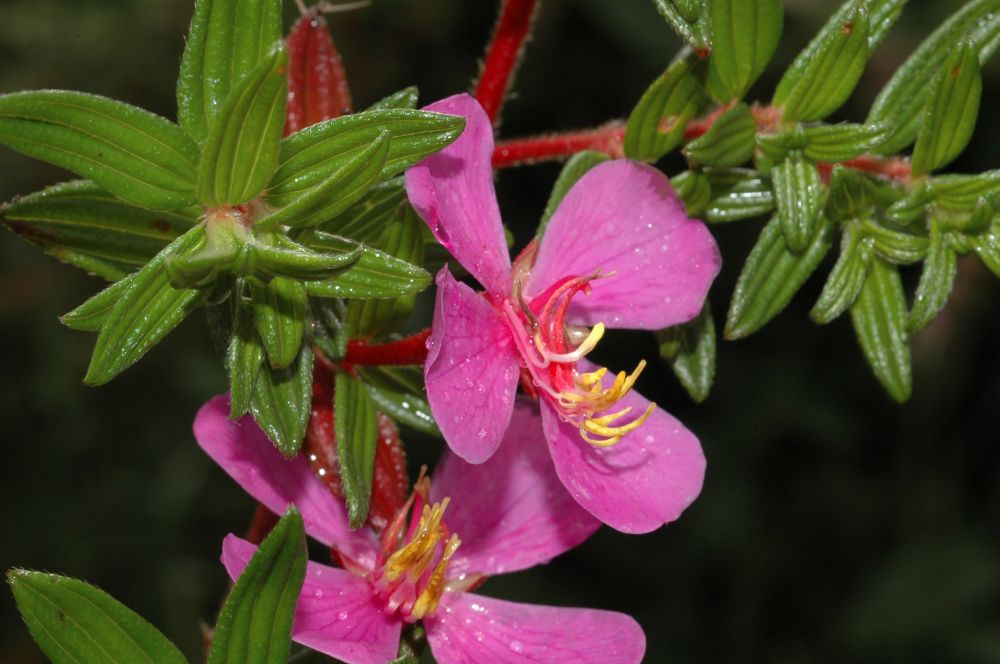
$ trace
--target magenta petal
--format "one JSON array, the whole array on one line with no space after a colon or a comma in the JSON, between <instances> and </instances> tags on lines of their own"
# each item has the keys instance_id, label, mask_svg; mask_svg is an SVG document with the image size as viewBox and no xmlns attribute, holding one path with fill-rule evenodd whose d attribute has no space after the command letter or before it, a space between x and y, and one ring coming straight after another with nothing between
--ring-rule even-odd
<instances>
[{"instance_id":1,"label":"magenta petal","mask_svg":"<svg viewBox=\"0 0 1000 664\"><path fill-rule=\"evenodd\" d=\"M518 400L508 429L499 450L486 463L470 465L447 451L432 475L432 500L441 501L445 496L452 499L444 517L449 529L460 537L461 544L449 568L449 577L472 573L491 575L524 569L543 563L583 542L601 525L570 496L555 473L542 430L542 424L536 406L525 400Z\"/></svg>"},{"instance_id":2,"label":"magenta petal","mask_svg":"<svg viewBox=\"0 0 1000 664\"><path fill-rule=\"evenodd\" d=\"M428 355L425 365L425 380L429 404L439 427L450 448L469 463L482 463L496 451L510 420L519 373L512 335L487 299L454 279L445 266L437 275L437 293L432 333L428 341Z\"/></svg>"},{"instance_id":3,"label":"magenta petal","mask_svg":"<svg viewBox=\"0 0 1000 664\"><path fill-rule=\"evenodd\" d=\"M489 291L498 295L508 295L511 291L511 265L493 185L492 156L494 145L492 125L478 102L467 94L459 94L427 106L425 110L466 117L465 130L456 141L408 170L405 179L409 199L441 244Z\"/></svg>"},{"instance_id":4,"label":"magenta petal","mask_svg":"<svg viewBox=\"0 0 1000 664\"><path fill-rule=\"evenodd\" d=\"M580 504L607 525L625 533L646 533L678 518L700 493L705 473L705 459L698 439L678 421L662 409L656 408L647 421L613 446L602 448L589 444L581 438L578 428L561 420L556 412L547 403L542 405L542 420L557 473L567 489ZM633 407L630 416L642 414L650 402L633 390L609 410ZM580 371L590 371L596 368L588 362L581 362Z\"/></svg>"},{"instance_id":5,"label":"magenta petal","mask_svg":"<svg viewBox=\"0 0 1000 664\"><path fill-rule=\"evenodd\" d=\"M350 530L344 506L315 475L301 454L289 460L279 453L250 416L234 421L229 419L228 397L217 396L206 403L197 414L193 429L198 443L206 453L250 495L277 515L284 513L288 505L294 504L302 515L306 532L312 537L326 545L335 547L360 563L373 564L377 543L374 536L368 529Z\"/></svg>"},{"instance_id":6,"label":"magenta petal","mask_svg":"<svg viewBox=\"0 0 1000 664\"><path fill-rule=\"evenodd\" d=\"M294 641L350 664L382 664L396 657L401 630L401 622L383 613L373 594L369 581L344 570L308 561L306 575L296 609L292 635ZM231 534L224 539L222 560L231 579L236 581L258 547Z\"/></svg>"},{"instance_id":7,"label":"magenta petal","mask_svg":"<svg viewBox=\"0 0 1000 664\"><path fill-rule=\"evenodd\" d=\"M720 269L721 261L716 243L702 221L688 219L667 178L659 170L636 162L619 160L600 164L581 178L565 197L547 226L526 291L529 296L537 295L567 275L587 276L597 272L610 276L592 281L592 295L575 297L568 312L571 322L591 326L599 322L618 328L658 329L690 320L699 313L711 283Z\"/></svg>"},{"instance_id":8,"label":"magenta petal","mask_svg":"<svg viewBox=\"0 0 1000 664\"><path fill-rule=\"evenodd\" d=\"M423 621L434 658L441 664L523 664L531 662L554 664L638 664L645 653L645 638L641 627L628 615L609 611L542 606L508 602L469 593L455 593L446 596L434 617Z\"/></svg>"}]
</instances>

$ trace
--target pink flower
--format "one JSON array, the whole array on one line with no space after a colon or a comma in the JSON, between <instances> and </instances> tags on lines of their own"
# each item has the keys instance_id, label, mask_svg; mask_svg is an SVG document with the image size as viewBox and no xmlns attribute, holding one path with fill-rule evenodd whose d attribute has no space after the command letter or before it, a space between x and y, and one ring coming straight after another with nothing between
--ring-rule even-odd
<instances>
[{"instance_id":1,"label":"pink flower","mask_svg":"<svg viewBox=\"0 0 1000 664\"><path fill-rule=\"evenodd\" d=\"M630 616L607 611L526 605L494 599L468 592L487 576L525 569L544 562L584 541L601 525L574 502L556 478L541 443L534 406L523 401L514 407L505 446L488 463L472 466L447 451L436 469L431 486L418 486L410 525L405 524L406 507L378 541L371 529L350 530L344 506L313 473L303 455L289 460L281 456L250 417L231 422L226 397L215 397L200 410L193 427L200 446L251 495L277 514L296 504L309 535L332 548L344 563L344 569L309 562L292 632L294 641L351 664L381 664L395 658L403 625L422 620L433 655L440 664L463 664L537 662L596 664L640 663L646 646L642 630ZM231 534L224 542L222 560L233 580L238 577L256 548Z\"/></svg>"},{"instance_id":2,"label":"pink flower","mask_svg":"<svg viewBox=\"0 0 1000 664\"><path fill-rule=\"evenodd\" d=\"M698 440L674 418L630 389L645 363L629 374L612 375L584 359L608 328L660 329L696 317L721 263L717 248L704 223L688 218L664 174L633 161L610 161L593 168L569 191L552 217L539 246L530 245L512 266L508 255L492 180L493 129L481 107L469 95L458 95L428 106L428 110L465 116L468 125L458 140L406 172L407 195L437 238L486 289L482 295L454 279L445 267L437 276L437 301L425 372L429 404L451 450L470 463L483 463L495 453L509 425L518 381L541 402L541 422L558 476L579 504L606 524L628 533L648 532L677 517L699 494L706 464Z\"/></svg>"}]
</instances>

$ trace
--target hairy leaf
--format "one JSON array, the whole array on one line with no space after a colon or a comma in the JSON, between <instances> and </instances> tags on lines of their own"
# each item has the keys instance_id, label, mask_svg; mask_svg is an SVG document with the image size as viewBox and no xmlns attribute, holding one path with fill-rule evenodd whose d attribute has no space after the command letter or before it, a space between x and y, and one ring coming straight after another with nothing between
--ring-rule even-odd
<instances>
[{"instance_id":1,"label":"hairy leaf","mask_svg":"<svg viewBox=\"0 0 1000 664\"><path fill-rule=\"evenodd\" d=\"M65 168L93 181L127 203L155 210L175 209L193 204L198 148L181 129L164 118L127 104L99 96L67 91L43 90L0 95L0 142L22 153Z\"/></svg>"},{"instance_id":2,"label":"hairy leaf","mask_svg":"<svg viewBox=\"0 0 1000 664\"><path fill-rule=\"evenodd\" d=\"M669 363L674 373L694 401L700 403L707 398L714 380L716 360L716 336L714 322L709 305L706 301L699 316L690 322L662 330L657 333L660 356Z\"/></svg>"},{"instance_id":3,"label":"hairy leaf","mask_svg":"<svg viewBox=\"0 0 1000 664\"><path fill-rule=\"evenodd\" d=\"M873 249L870 242L865 241L857 224L849 224L845 227L842 237L839 257L828 277L820 296L810 313L811 318L816 322L822 324L831 322L847 310L855 301L864 283L867 274L868 264L872 261Z\"/></svg>"},{"instance_id":4,"label":"hairy leaf","mask_svg":"<svg viewBox=\"0 0 1000 664\"><path fill-rule=\"evenodd\" d=\"M709 4L713 34L712 50L708 62L706 89L719 103L726 103L743 97L768 64L779 42L782 30L783 12L781 0L710 0Z\"/></svg>"},{"instance_id":5,"label":"hairy leaf","mask_svg":"<svg viewBox=\"0 0 1000 664\"><path fill-rule=\"evenodd\" d=\"M174 644L140 616L97 587L75 579L41 572L13 569L6 574L18 608L33 637L46 656L54 663L135 664L147 662L151 664L184 664L186 660Z\"/></svg>"},{"instance_id":6,"label":"hairy leaf","mask_svg":"<svg viewBox=\"0 0 1000 664\"><path fill-rule=\"evenodd\" d=\"M932 217L930 221L927 255L914 297L914 301L908 318L907 329L911 333L915 333L924 328L941 311L952 291L957 271L957 254L947 243L938 220Z\"/></svg>"},{"instance_id":7,"label":"hairy leaf","mask_svg":"<svg viewBox=\"0 0 1000 664\"><path fill-rule=\"evenodd\" d=\"M738 166L750 160L753 154L755 142L756 125L748 105L740 102L719 116L706 133L686 146L684 152L690 161L707 166L721 168Z\"/></svg>"},{"instance_id":8,"label":"hairy leaf","mask_svg":"<svg viewBox=\"0 0 1000 664\"><path fill-rule=\"evenodd\" d=\"M785 160L773 167L772 176L776 205L783 232L789 248L796 253L803 251L809 244L814 234L814 230L822 205L823 190L816 165L795 152Z\"/></svg>"},{"instance_id":9,"label":"hairy leaf","mask_svg":"<svg viewBox=\"0 0 1000 664\"><path fill-rule=\"evenodd\" d=\"M297 602L304 581L307 564L307 553L302 518L295 507L289 507L253 556L230 592L220 612L208 657L208 664L283 664L288 660L291 644L291 634Z\"/></svg>"},{"instance_id":10,"label":"hairy leaf","mask_svg":"<svg viewBox=\"0 0 1000 664\"><path fill-rule=\"evenodd\" d=\"M11 203L0 206L0 219L15 233L58 259L113 281L119 280L147 262L171 241L196 223L186 214L165 211L155 212L124 203L93 182L78 180L49 187L42 191L17 198Z\"/></svg>"},{"instance_id":11,"label":"hairy leaf","mask_svg":"<svg viewBox=\"0 0 1000 664\"><path fill-rule=\"evenodd\" d=\"M881 260L873 260L860 293L850 309L852 321L864 355L876 376L892 398L899 402L905 402L910 396L912 383L908 339L906 328L906 304L901 281L897 269Z\"/></svg>"},{"instance_id":12,"label":"hairy leaf","mask_svg":"<svg viewBox=\"0 0 1000 664\"><path fill-rule=\"evenodd\" d=\"M313 354L308 344L304 343L300 345L299 354L294 363L282 369L272 369L265 366L259 372L249 408L255 419L279 451L291 458L300 448L304 437L311 406Z\"/></svg>"},{"instance_id":13,"label":"hairy leaf","mask_svg":"<svg viewBox=\"0 0 1000 664\"><path fill-rule=\"evenodd\" d=\"M688 122L697 112L703 93L702 85L692 71L692 57L688 56L675 62L648 87L629 116L624 143L625 154L630 158L647 161L655 161L674 149L683 141L684 131Z\"/></svg>"},{"instance_id":14,"label":"hairy leaf","mask_svg":"<svg viewBox=\"0 0 1000 664\"><path fill-rule=\"evenodd\" d=\"M305 287L301 282L278 276L265 284L253 279L249 280L250 292L253 300L254 316L258 332L272 368L279 369L286 367L296 359L301 344L308 307L307 297Z\"/></svg>"},{"instance_id":15,"label":"hairy leaf","mask_svg":"<svg viewBox=\"0 0 1000 664\"><path fill-rule=\"evenodd\" d=\"M287 55L282 41L278 41L264 59L233 86L218 115L210 125L199 164L198 197L204 206L237 205L249 201L262 191L276 168L281 137L284 129L287 94Z\"/></svg>"},{"instance_id":16,"label":"hairy leaf","mask_svg":"<svg viewBox=\"0 0 1000 664\"><path fill-rule=\"evenodd\" d=\"M369 511L376 445L378 437L378 425L374 403L369 395L365 386L359 379L344 372L337 372L334 397L335 435L340 463L341 481L351 526L356 529L365 523Z\"/></svg>"},{"instance_id":17,"label":"hairy leaf","mask_svg":"<svg viewBox=\"0 0 1000 664\"><path fill-rule=\"evenodd\" d=\"M413 294L424 290L431 282L431 276L427 271L408 261L366 246L359 259L348 269L331 278L320 281L310 281L305 284L309 294L315 297L334 298L393 298ZM323 251L347 251L357 244L349 240L321 232L316 232L304 238L310 247ZM387 227L385 233L391 233L391 228Z\"/></svg>"},{"instance_id":18,"label":"hairy leaf","mask_svg":"<svg viewBox=\"0 0 1000 664\"><path fill-rule=\"evenodd\" d=\"M972 137L978 113L982 87L977 50L968 41L949 56L931 86L932 90L928 99L914 148L912 162L912 171L915 176L922 175L945 166L962 152Z\"/></svg>"},{"instance_id":19,"label":"hairy leaf","mask_svg":"<svg viewBox=\"0 0 1000 664\"><path fill-rule=\"evenodd\" d=\"M193 17L181 63L177 89L178 115L181 127L198 142L204 141L232 88L264 59L268 51L282 36L281 3L277 0L196 0Z\"/></svg>"},{"instance_id":20,"label":"hairy leaf","mask_svg":"<svg viewBox=\"0 0 1000 664\"><path fill-rule=\"evenodd\" d=\"M931 92L929 84L959 42L969 39L978 52L980 63L986 62L1000 43L1000 0L971 0L933 32L895 73L876 98L866 122L870 124L883 123L892 128L892 135L878 147L880 154L892 154L901 150L915 140L919 128L921 113Z\"/></svg>"}]
</instances>

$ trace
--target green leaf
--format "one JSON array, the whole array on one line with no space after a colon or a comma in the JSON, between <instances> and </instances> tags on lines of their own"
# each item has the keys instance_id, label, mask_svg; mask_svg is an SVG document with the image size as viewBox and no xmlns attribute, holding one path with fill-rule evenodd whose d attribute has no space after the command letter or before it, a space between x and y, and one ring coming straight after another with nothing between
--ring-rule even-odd
<instances>
[{"instance_id":1,"label":"green leaf","mask_svg":"<svg viewBox=\"0 0 1000 664\"><path fill-rule=\"evenodd\" d=\"M790 251L786 243L779 218L776 214L765 227L750 254L737 282L729 309L724 336L731 340L747 336L759 329L777 315L787 304L822 260L832 244L832 223L822 218L815 228L814 233L806 250L797 254Z\"/></svg>"},{"instance_id":2,"label":"green leaf","mask_svg":"<svg viewBox=\"0 0 1000 664\"><path fill-rule=\"evenodd\" d=\"M712 36L711 17L707 11L708 5L707 1L689 0L653 0L656 8L674 31L693 49L697 52L704 52L711 48L712 42Z\"/></svg>"},{"instance_id":3,"label":"green leaf","mask_svg":"<svg viewBox=\"0 0 1000 664\"><path fill-rule=\"evenodd\" d=\"M907 401L911 392L911 379L910 356L906 326L906 304L901 281L897 269L881 260L873 260L861 291L850 310L853 324L864 355L876 376L892 398L899 402Z\"/></svg>"},{"instance_id":4,"label":"green leaf","mask_svg":"<svg viewBox=\"0 0 1000 664\"><path fill-rule=\"evenodd\" d=\"M596 166L610 159L608 155L600 152L585 150L574 155L565 163L554 185L541 218L535 237L541 238L550 219L566 195L579 179Z\"/></svg>"},{"instance_id":5,"label":"green leaf","mask_svg":"<svg viewBox=\"0 0 1000 664\"><path fill-rule=\"evenodd\" d=\"M674 373L694 401L700 403L708 396L714 379L716 360L716 340L715 327L710 308L706 301L699 316L687 323L662 330L657 333L660 356L669 363Z\"/></svg>"},{"instance_id":6,"label":"green leaf","mask_svg":"<svg viewBox=\"0 0 1000 664\"><path fill-rule=\"evenodd\" d=\"M687 214L693 216L699 216L703 214L711 199L711 185L709 179L703 172L689 170L671 178L671 183L676 193L684 204Z\"/></svg>"},{"instance_id":7,"label":"green leaf","mask_svg":"<svg viewBox=\"0 0 1000 664\"><path fill-rule=\"evenodd\" d=\"M753 154L755 143L756 125L749 107L741 102L729 109L719 116L706 133L686 146L684 152L688 159L695 163L713 167L721 168L738 166L750 160Z\"/></svg>"},{"instance_id":8,"label":"green leaf","mask_svg":"<svg viewBox=\"0 0 1000 664\"><path fill-rule=\"evenodd\" d=\"M406 368L385 366L359 368L369 394L377 409L402 424L424 433L435 436L441 436L427 401L423 396L422 375L418 369L415 377Z\"/></svg>"},{"instance_id":9,"label":"green leaf","mask_svg":"<svg viewBox=\"0 0 1000 664\"><path fill-rule=\"evenodd\" d=\"M915 176L922 175L945 166L962 152L972 137L978 113L982 87L977 51L971 43L966 42L949 56L931 86L932 90L928 99L914 148L912 162L912 171Z\"/></svg>"},{"instance_id":10,"label":"green leaf","mask_svg":"<svg viewBox=\"0 0 1000 664\"><path fill-rule=\"evenodd\" d=\"M277 0L196 0L193 18L181 62L177 91L178 115L181 127L198 142L204 141L232 88L263 60L274 43L282 38L281 3Z\"/></svg>"},{"instance_id":11,"label":"green leaf","mask_svg":"<svg viewBox=\"0 0 1000 664\"><path fill-rule=\"evenodd\" d=\"M73 310L60 317L60 321L71 329L79 331L97 332L102 328L110 313L121 297L130 288L132 277L127 277L103 289Z\"/></svg>"},{"instance_id":12,"label":"green leaf","mask_svg":"<svg viewBox=\"0 0 1000 664\"><path fill-rule=\"evenodd\" d=\"M133 664L148 662L152 664L184 664L186 660L178 649L163 634L137 614L97 587L78 580L53 574L12 568L7 574L18 608L33 637L46 656L54 663Z\"/></svg>"},{"instance_id":13,"label":"green leaf","mask_svg":"<svg viewBox=\"0 0 1000 664\"><path fill-rule=\"evenodd\" d=\"M985 266L1000 279L1000 231L995 227L989 232L973 238L972 245L973 249Z\"/></svg>"},{"instance_id":14,"label":"green leaf","mask_svg":"<svg viewBox=\"0 0 1000 664\"><path fill-rule=\"evenodd\" d=\"M287 56L283 42L279 41L263 60L236 84L209 128L199 164L198 185L198 199L206 207L242 204L257 196L269 181L277 165L282 134L284 129L287 94Z\"/></svg>"},{"instance_id":15,"label":"green leaf","mask_svg":"<svg viewBox=\"0 0 1000 664\"><path fill-rule=\"evenodd\" d=\"M265 284L251 278L249 282L257 330L273 369L280 369L286 367L296 359L301 344L308 304L305 286L300 282L282 277L278 277Z\"/></svg>"},{"instance_id":16,"label":"green leaf","mask_svg":"<svg viewBox=\"0 0 1000 664\"><path fill-rule=\"evenodd\" d=\"M828 218L835 222L870 214L876 202L876 188L870 179L849 168L844 167L838 164L833 167L829 185L829 191L823 213Z\"/></svg>"},{"instance_id":17,"label":"green leaf","mask_svg":"<svg viewBox=\"0 0 1000 664\"><path fill-rule=\"evenodd\" d=\"M407 109L415 109L417 105L419 92L417 86L411 86L387 96L373 104L367 110Z\"/></svg>"},{"instance_id":18,"label":"green leaf","mask_svg":"<svg viewBox=\"0 0 1000 664\"><path fill-rule=\"evenodd\" d=\"M335 386L334 418L342 485L351 528L360 528L367 519L370 501L376 448L378 437L378 425L375 406L364 385L360 380L344 372L337 372Z\"/></svg>"},{"instance_id":19,"label":"green leaf","mask_svg":"<svg viewBox=\"0 0 1000 664\"><path fill-rule=\"evenodd\" d=\"M897 264L910 264L923 260L926 255L928 243L926 238L880 224L867 218L862 223L864 235L872 240L875 251L883 260Z\"/></svg>"},{"instance_id":20,"label":"green leaf","mask_svg":"<svg viewBox=\"0 0 1000 664\"><path fill-rule=\"evenodd\" d=\"M773 167L772 176L777 211L788 246L795 253L803 251L809 244L814 235L814 230L822 205L823 188L818 170L814 163L805 159L801 155L794 153L785 160Z\"/></svg>"},{"instance_id":21,"label":"green leaf","mask_svg":"<svg viewBox=\"0 0 1000 664\"><path fill-rule=\"evenodd\" d=\"M425 270L407 261L366 246L358 261L336 276L322 281L310 281L306 283L307 291L311 296L329 298L394 298L417 293L431 284L431 275ZM325 233L315 232L305 239L311 247L324 251L346 251L357 244L352 241ZM392 232L388 226L384 233Z\"/></svg>"},{"instance_id":22,"label":"green leaf","mask_svg":"<svg viewBox=\"0 0 1000 664\"><path fill-rule=\"evenodd\" d=\"M329 279L349 269L359 261L366 249L357 243L349 244L341 249L322 252L317 252L280 234L269 236L258 236L258 240L253 246L253 273L263 278L269 279L274 276L287 277L300 280Z\"/></svg>"},{"instance_id":23,"label":"green leaf","mask_svg":"<svg viewBox=\"0 0 1000 664\"><path fill-rule=\"evenodd\" d=\"M702 85L692 71L692 55L675 62L648 87L629 116L624 143L624 152L629 158L647 161L655 161L681 144L688 121L696 114L703 95Z\"/></svg>"},{"instance_id":24,"label":"green leaf","mask_svg":"<svg viewBox=\"0 0 1000 664\"><path fill-rule=\"evenodd\" d=\"M389 132L383 131L367 146L341 165L325 179L272 215L261 219L257 224L263 228L272 228L282 224L299 228L329 221L347 210L364 196L381 176L390 150L391 141Z\"/></svg>"},{"instance_id":25,"label":"green leaf","mask_svg":"<svg viewBox=\"0 0 1000 664\"><path fill-rule=\"evenodd\" d=\"M889 135L890 129L884 125L843 124L825 125L803 129L805 144L802 152L809 159L832 162L845 161L874 150Z\"/></svg>"},{"instance_id":26,"label":"green leaf","mask_svg":"<svg viewBox=\"0 0 1000 664\"><path fill-rule=\"evenodd\" d=\"M927 186L930 196L938 206L955 210L970 211L976 208L981 198L992 201L1000 196L1000 170L994 170L975 175L965 175L951 174L934 176L927 180Z\"/></svg>"},{"instance_id":27,"label":"green leaf","mask_svg":"<svg viewBox=\"0 0 1000 664\"><path fill-rule=\"evenodd\" d=\"M856 9L848 14L841 20L828 22L813 41L804 49L786 72L777 87L772 104L783 108L783 118L787 121L795 120L806 121L822 119L840 107L848 98L859 80L869 56L869 31L868 12L859 4Z\"/></svg>"},{"instance_id":28,"label":"green leaf","mask_svg":"<svg viewBox=\"0 0 1000 664\"><path fill-rule=\"evenodd\" d=\"M45 90L0 95L0 142L22 153L65 168L93 181L127 203L151 209L176 209L195 203L194 184L199 150L180 128L163 118L136 107L99 96L67 91Z\"/></svg>"},{"instance_id":29,"label":"green leaf","mask_svg":"<svg viewBox=\"0 0 1000 664\"><path fill-rule=\"evenodd\" d=\"M740 169L729 169L722 171L708 170L707 174L711 185L711 198L705 213L706 220L711 223L722 223L762 216L771 212L775 206L773 193L770 180L759 176L755 171Z\"/></svg>"},{"instance_id":30,"label":"green leaf","mask_svg":"<svg viewBox=\"0 0 1000 664\"><path fill-rule=\"evenodd\" d=\"M782 30L783 12L781 0L710 0L709 5L714 36L711 54L708 61L706 89L717 101L724 104L743 97L765 68L772 57L780 39Z\"/></svg>"},{"instance_id":31,"label":"green leaf","mask_svg":"<svg viewBox=\"0 0 1000 664\"><path fill-rule=\"evenodd\" d=\"M928 251L914 297L914 301L907 324L907 330L911 333L916 333L925 327L941 311L953 289L957 268L957 254L947 243L938 220L932 217L930 221L928 240Z\"/></svg>"},{"instance_id":32,"label":"green leaf","mask_svg":"<svg viewBox=\"0 0 1000 664\"><path fill-rule=\"evenodd\" d=\"M310 301L313 317L313 342L331 361L340 362L345 358L349 338L346 325L346 302L339 299L321 299L315 298Z\"/></svg>"},{"instance_id":33,"label":"green leaf","mask_svg":"<svg viewBox=\"0 0 1000 664\"><path fill-rule=\"evenodd\" d=\"M290 507L254 554L229 594L220 612L208 657L208 664L283 664L288 660L291 644L291 635L297 601L304 581L307 564L307 552L302 518L295 507Z\"/></svg>"},{"instance_id":34,"label":"green leaf","mask_svg":"<svg viewBox=\"0 0 1000 664\"><path fill-rule=\"evenodd\" d=\"M333 119L310 126L283 140L278 168L268 188L266 200L271 207L278 208L284 207L327 178L330 174L367 147L384 131L389 131L391 138L389 153L382 171L382 178L388 179L452 142L464 129L465 121L462 117L405 109L391 109L364 112Z\"/></svg>"},{"instance_id":35,"label":"green leaf","mask_svg":"<svg viewBox=\"0 0 1000 664\"><path fill-rule=\"evenodd\" d=\"M402 178L398 177L375 186L357 203L340 215L317 226L317 230L361 242L370 242L376 239L387 225L393 221L400 206L407 200Z\"/></svg>"},{"instance_id":36,"label":"green leaf","mask_svg":"<svg viewBox=\"0 0 1000 664\"><path fill-rule=\"evenodd\" d=\"M415 295L407 295L389 299L357 299L348 304L348 329L351 339L374 339L396 330L411 314L415 304ZM424 245L422 230L424 223L410 206L406 206L400 210L398 223L386 228L376 245L386 253L410 264L423 264Z\"/></svg>"},{"instance_id":37,"label":"green leaf","mask_svg":"<svg viewBox=\"0 0 1000 664\"><path fill-rule=\"evenodd\" d=\"M194 310L200 305L202 293L194 289L173 289L163 265L170 257L193 248L203 241L205 234L204 226L196 226L175 240L129 279L129 285L121 293L100 331L84 382L91 385L99 385L109 381L137 361Z\"/></svg>"},{"instance_id":38,"label":"green leaf","mask_svg":"<svg viewBox=\"0 0 1000 664\"><path fill-rule=\"evenodd\" d=\"M231 404L230 418L236 419L250 410L251 401L264 358L264 350L256 328L253 305L245 301L241 293L242 289L234 291L234 312L231 334L226 352L226 361L229 377Z\"/></svg>"},{"instance_id":39,"label":"green leaf","mask_svg":"<svg viewBox=\"0 0 1000 664\"><path fill-rule=\"evenodd\" d=\"M817 323L824 324L831 322L847 310L855 301L864 283L867 274L868 264L872 261L873 250L871 243L865 241L857 225L852 223L845 227L842 237L839 257L828 277L820 296L810 313L811 318Z\"/></svg>"},{"instance_id":40,"label":"green leaf","mask_svg":"<svg viewBox=\"0 0 1000 664\"><path fill-rule=\"evenodd\" d=\"M288 457L294 456L301 447L308 421L311 406L313 354L308 344L303 343L300 347L298 356L294 363L282 369L272 369L266 366L259 371L249 408L255 419L279 451Z\"/></svg>"},{"instance_id":41,"label":"green leaf","mask_svg":"<svg viewBox=\"0 0 1000 664\"><path fill-rule=\"evenodd\" d=\"M979 62L983 63L992 55L1000 41L1000 0L971 0L933 32L895 73L877 97L868 116L867 124L883 123L892 128L892 135L878 147L881 154L894 154L914 141L918 132L922 112L933 87L928 84L941 69L943 63L955 50L956 44L968 39L978 51Z\"/></svg>"},{"instance_id":42,"label":"green leaf","mask_svg":"<svg viewBox=\"0 0 1000 664\"><path fill-rule=\"evenodd\" d=\"M172 240L194 225L195 221L183 214L171 212L155 212L126 204L90 181L79 180L51 186L39 192L17 198L13 202L0 206L0 218L10 230L58 259L113 281L119 280L148 261Z\"/></svg>"}]
</instances>

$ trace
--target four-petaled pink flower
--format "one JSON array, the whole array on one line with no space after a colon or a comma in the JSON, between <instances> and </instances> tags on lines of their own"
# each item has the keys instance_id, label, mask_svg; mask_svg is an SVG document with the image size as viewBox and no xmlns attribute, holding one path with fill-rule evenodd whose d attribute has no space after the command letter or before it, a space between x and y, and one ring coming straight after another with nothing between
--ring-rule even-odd
<instances>
[{"instance_id":1,"label":"four-petaled pink flower","mask_svg":"<svg viewBox=\"0 0 1000 664\"><path fill-rule=\"evenodd\" d=\"M468 124L458 140L406 172L406 188L411 202L439 240L486 290L481 294L454 279L446 267L437 275L437 299L425 373L429 404L451 450L470 463L483 463L495 453L511 420L518 381L541 401L541 422L558 476L576 500L601 521L623 532L648 532L678 517L700 492L706 464L698 440L674 418L630 389L645 363L628 376L624 371L615 376L585 360L606 328L660 329L696 317L721 263L717 246L703 223L688 218L664 174L646 165L624 160L606 162L590 170L570 190L552 216L540 244L528 248L512 267L506 247L492 180L493 128L480 106L469 95L458 95L427 106L427 110L464 116Z\"/></svg>"},{"instance_id":2,"label":"four-petaled pink flower","mask_svg":"<svg viewBox=\"0 0 1000 664\"><path fill-rule=\"evenodd\" d=\"M199 445L254 498L278 514L294 503L302 514L307 534L334 549L345 569L310 562L296 611L292 637L297 642L351 664L383 664L395 658L403 625L421 620L435 659L442 664L511 664L533 662L596 664L634 664L641 661L646 646L643 631L630 616L608 611L528 605L498 600L468 592L487 576L525 569L547 561L584 541L601 525L571 498L555 475L541 443L534 405L524 401L515 405L503 449L482 465L470 465L446 451L434 474L431 486L418 482L412 520L406 526L406 507L378 540L370 529L349 530L345 508L312 471L302 454L289 460L281 456L250 417L231 422L226 397L216 397L200 409L193 428ZM233 580L239 576L256 548L231 534L224 542L222 560Z\"/></svg>"}]
</instances>

